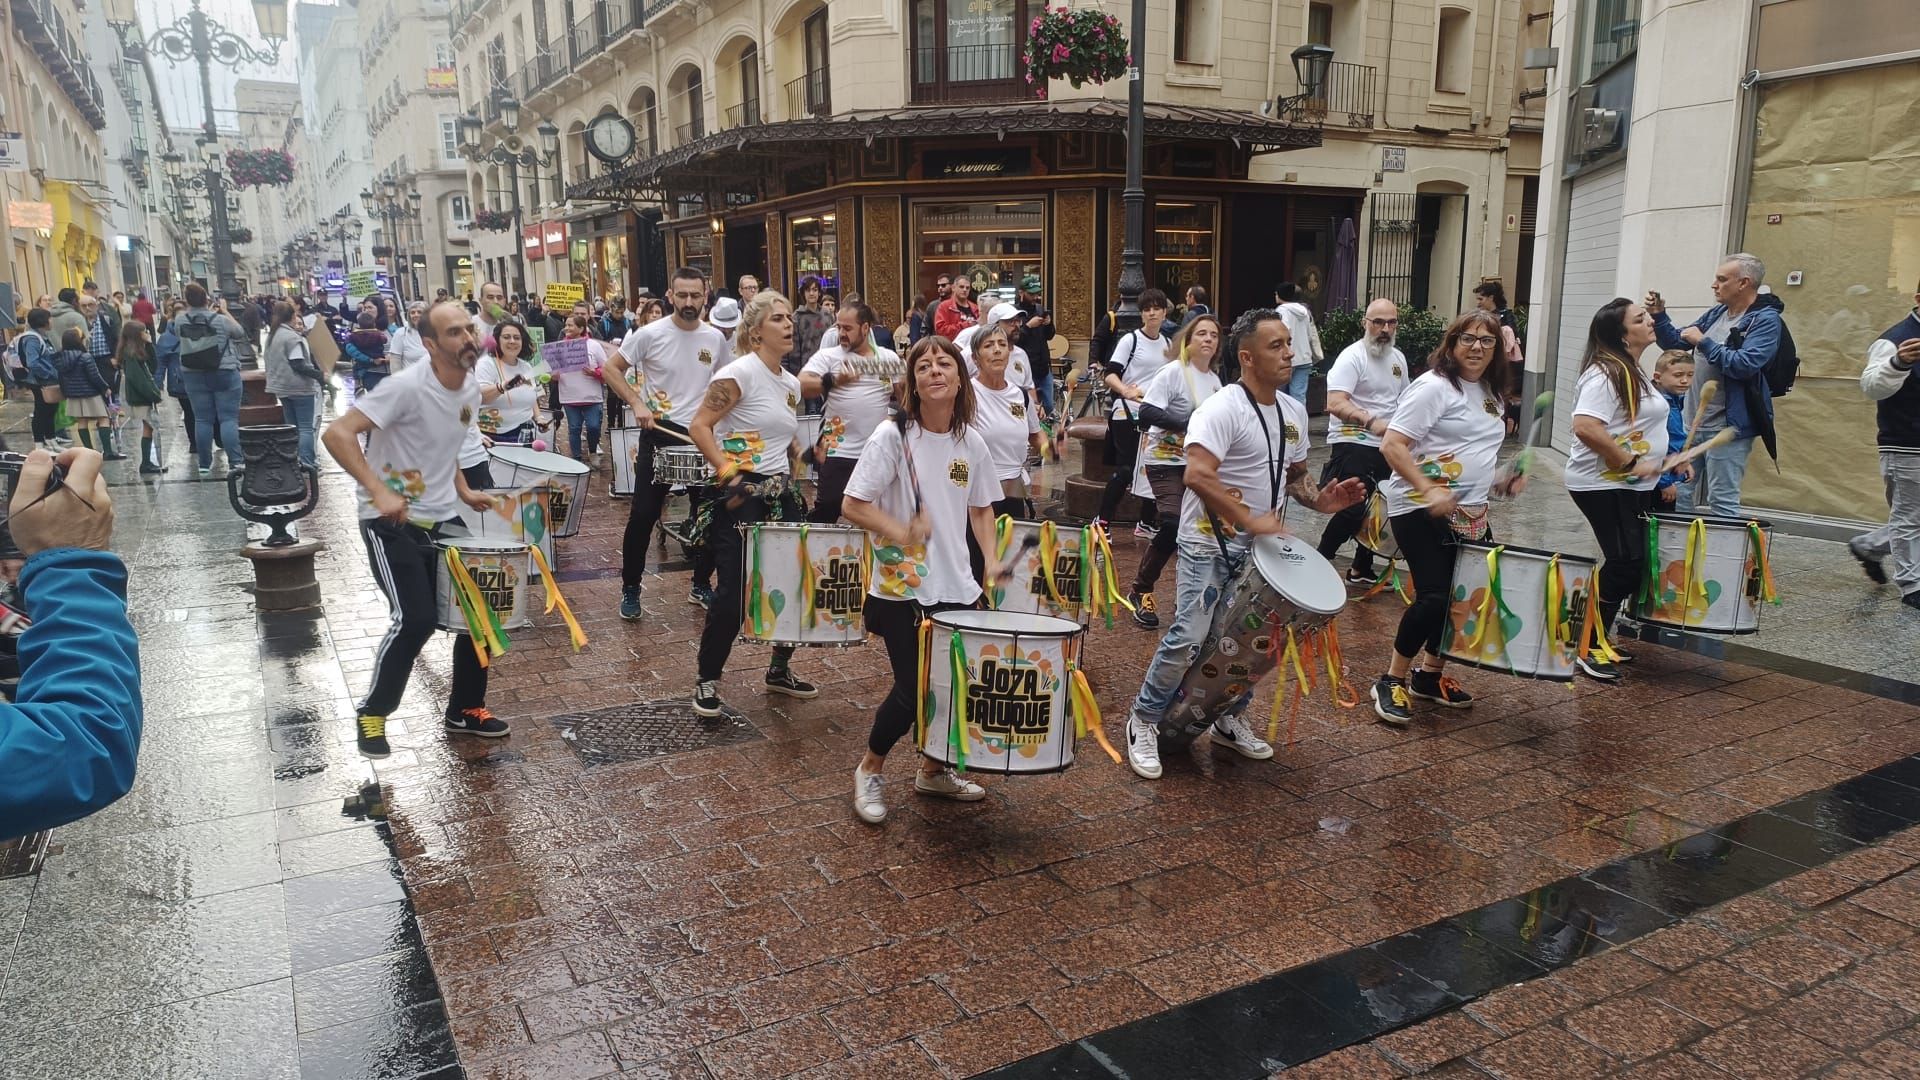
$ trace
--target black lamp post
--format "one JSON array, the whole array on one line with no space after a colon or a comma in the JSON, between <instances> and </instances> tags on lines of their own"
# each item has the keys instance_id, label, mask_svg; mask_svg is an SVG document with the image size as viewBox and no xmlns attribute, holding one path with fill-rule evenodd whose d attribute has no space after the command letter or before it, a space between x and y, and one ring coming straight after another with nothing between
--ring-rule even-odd
<instances>
[{"instance_id":1,"label":"black lamp post","mask_svg":"<svg viewBox=\"0 0 1920 1080\"><path fill-rule=\"evenodd\" d=\"M369 219L377 219L384 223L385 237L395 263L395 272L390 276L402 302L407 300L410 291L417 297L417 290L401 289L402 275L399 270L405 267L409 280L411 272L410 264L403 262L405 245L398 242L406 223L419 221L420 193L416 190L402 197L398 192L397 182L390 178L380 182L378 193L370 188L359 193L363 210Z\"/></svg>"},{"instance_id":2,"label":"black lamp post","mask_svg":"<svg viewBox=\"0 0 1920 1080\"><path fill-rule=\"evenodd\" d=\"M346 300L345 280L351 268L348 250L349 240L357 241L363 227L362 220L352 216L345 207L336 211L326 223L331 226L322 229L320 235L322 239L337 240L340 246L342 285L341 289L342 303Z\"/></svg>"},{"instance_id":3,"label":"black lamp post","mask_svg":"<svg viewBox=\"0 0 1920 1080\"><path fill-rule=\"evenodd\" d=\"M513 236L518 293L523 296L528 294L523 237L523 208L519 186L519 172L523 168L533 171L537 183L539 169L551 166L557 158L559 147L559 129L551 120L543 120L536 128L540 143L539 149L524 144L516 134L520 117L520 103L503 90L495 98L502 121L509 134L506 139L484 150L479 143L485 123L477 116L468 113L459 121L462 137L461 154L467 161L508 166L514 225Z\"/></svg>"},{"instance_id":4,"label":"black lamp post","mask_svg":"<svg viewBox=\"0 0 1920 1080\"><path fill-rule=\"evenodd\" d=\"M1141 327L1141 315L1137 300L1146 287L1144 260L1144 65L1147 42L1146 0L1132 0L1129 33L1133 60L1128 70L1129 86L1125 187L1123 191L1124 233L1121 270L1118 282L1119 300L1115 310L1115 331L1122 334Z\"/></svg>"}]
</instances>

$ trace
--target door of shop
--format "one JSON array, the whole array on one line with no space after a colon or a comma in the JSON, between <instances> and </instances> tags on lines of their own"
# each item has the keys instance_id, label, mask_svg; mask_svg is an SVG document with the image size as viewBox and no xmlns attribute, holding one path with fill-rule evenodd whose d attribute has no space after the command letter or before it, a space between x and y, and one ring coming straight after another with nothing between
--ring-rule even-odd
<instances>
[{"instance_id":1,"label":"door of shop","mask_svg":"<svg viewBox=\"0 0 1920 1080\"><path fill-rule=\"evenodd\" d=\"M1228 271L1223 287L1227 294L1214 308L1231 316L1251 309L1273 306L1273 287L1289 275L1287 246L1275 234L1283 229L1289 209L1289 197L1281 195L1237 195L1231 202Z\"/></svg>"}]
</instances>

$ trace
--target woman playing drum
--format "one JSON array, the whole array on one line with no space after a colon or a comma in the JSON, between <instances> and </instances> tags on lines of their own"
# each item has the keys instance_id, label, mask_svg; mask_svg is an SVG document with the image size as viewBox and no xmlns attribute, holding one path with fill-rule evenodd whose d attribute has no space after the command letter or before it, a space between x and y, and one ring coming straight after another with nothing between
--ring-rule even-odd
<instances>
[{"instance_id":1,"label":"woman playing drum","mask_svg":"<svg viewBox=\"0 0 1920 1080\"><path fill-rule=\"evenodd\" d=\"M993 505L1000 496L993 456L977 427L975 393L957 348L945 338L931 335L915 345L908 355L903 414L875 430L848 482L842 512L848 521L872 533L873 555L865 614L867 629L885 642L894 681L873 722L866 754L856 769L854 807L861 820L877 824L886 818L882 773L887 752L913 727L919 670L919 623L924 616L945 610L977 606L982 584L966 575L969 534L981 552L993 552ZM924 758L914 786L920 794L965 801L984 799L985 789ZM1000 576L998 562L987 556L985 579L990 582Z\"/></svg>"},{"instance_id":2,"label":"woman playing drum","mask_svg":"<svg viewBox=\"0 0 1920 1080\"><path fill-rule=\"evenodd\" d=\"M1150 629L1159 627L1153 592L1164 566L1176 550L1184 492L1185 434L1191 414L1221 387L1221 380L1212 368L1222 338L1220 324L1214 315L1202 314L1186 324L1174 340L1177 361L1160 370L1145 385L1137 413L1145 426L1145 471L1159 517L1158 531L1140 562L1129 596L1137 624Z\"/></svg>"},{"instance_id":3,"label":"woman playing drum","mask_svg":"<svg viewBox=\"0 0 1920 1080\"><path fill-rule=\"evenodd\" d=\"M972 427L982 436L993 459L993 479L1000 491L993 508L994 515L1004 514L1016 518L1030 518L1032 507L1027 495L1029 480L1026 463L1030 455L1039 454L1044 446L1037 413L1031 409L1027 391L1006 378L1013 346L1005 325L996 323L978 327L972 342L973 358L978 368L972 388L976 406Z\"/></svg>"},{"instance_id":4,"label":"woman playing drum","mask_svg":"<svg viewBox=\"0 0 1920 1080\"><path fill-rule=\"evenodd\" d=\"M1504 437L1504 365L1499 363L1500 325L1491 312L1473 311L1454 319L1429 361L1429 370L1414 380L1398 403L1382 443L1382 453L1394 472L1380 487L1386 494L1392 531L1413 579L1415 598L1400 620L1388 669L1370 688L1376 714L1389 725L1404 726L1411 722L1410 695L1454 708L1471 708L1473 697L1442 671L1441 640L1449 609L1456 557L1456 539L1483 540L1490 536L1486 509L1496 478L1498 452ZM1510 494L1524 488L1524 476L1509 481ZM1423 647L1427 655L1417 671L1411 666Z\"/></svg>"},{"instance_id":5,"label":"woman playing drum","mask_svg":"<svg viewBox=\"0 0 1920 1080\"><path fill-rule=\"evenodd\" d=\"M532 364L534 347L523 323L509 318L495 325L493 350L480 358L475 373L475 380L480 389L482 404L476 420L480 430L496 444L528 445L533 442L537 427L540 392Z\"/></svg>"},{"instance_id":6,"label":"woman playing drum","mask_svg":"<svg viewBox=\"0 0 1920 1080\"><path fill-rule=\"evenodd\" d=\"M1598 604L1602 628L1611 630L1614 618L1644 580L1647 571L1646 514L1666 455L1668 403L1641 371L1637 358L1655 342L1653 323L1645 308L1622 297L1602 306L1593 319L1577 385L1572 425L1575 441L1565 469L1565 481L1575 504L1588 519L1605 560L1598 575ZM1592 678L1611 681L1621 677L1615 664L1583 653L1575 659L1580 670Z\"/></svg>"}]
</instances>

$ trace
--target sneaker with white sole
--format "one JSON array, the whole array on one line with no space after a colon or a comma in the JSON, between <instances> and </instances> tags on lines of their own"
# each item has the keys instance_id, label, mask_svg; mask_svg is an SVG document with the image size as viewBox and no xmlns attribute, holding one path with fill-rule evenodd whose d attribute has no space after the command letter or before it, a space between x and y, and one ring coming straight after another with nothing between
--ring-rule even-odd
<instances>
[{"instance_id":1,"label":"sneaker with white sole","mask_svg":"<svg viewBox=\"0 0 1920 1080\"><path fill-rule=\"evenodd\" d=\"M1409 691L1413 697L1437 703L1449 708L1462 709L1472 708L1474 696L1446 673L1417 668L1412 671L1408 684Z\"/></svg>"},{"instance_id":2,"label":"sneaker with white sole","mask_svg":"<svg viewBox=\"0 0 1920 1080\"><path fill-rule=\"evenodd\" d=\"M1212 735L1216 744L1227 746L1244 757L1254 760L1267 760L1272 758L1274 753L1272 746L1254 733L1241 715L1235 714L1215 720L1212 726Z\"/></svg>"},{"instance_id":3,"label":"sneaker with white sole","mask_svg":"<svg viewBox=\"0 0 1920 1080\"><path fill-rule=\"evenodd\" d=\"M1412 718L1409 693L1405 681L1390 675L1383 675L1370 687L1370 694L1377 717L1383 722L1398 727L1408 727Z\"/></svg>"},{"instance_id":4,"label":"sneaker with white sole","mask_svg":"<svg viewBox=\"0 0 1920 1080\"><path fill-rule=\"evenodd\" d=\"M725 706L718 694L717 681L699 681L692 702L693 711L697 716L708 718L722 716Z\"/></svg>"},{"instance_id":5,"label":"sneaker with white sole","mask_svg":"<svg viewBox=\"0 0 1920 1080\"><path fill-rule=\"evenodd\" d=\"M1617 681L1623 676L1619 666L1603 659L1596 655L1578 655L1575 660L1576 666L1581 673L1595 680L1608 682Z\"/></svg>"},{"instance_id":6,"label":"sneaker with white sole","mask_svg":"<svg viewBox=\"0 0 1920 1080\"><path fill-rule=\"evenodd\" d=\"M884 798L883 777L878 773L868 773L857 766L854 777L854 810L860 819L871 824L883 823L888 813Z\"/></svg>"},{"instance_id":7,"label":"sneaker with white sole","mask_svg":"<svg viewBox=\"0 0 1920 1080\"><path fill-rule=\"evenodd\" d=\"M1129 765L1136 774L1143 778L1156 779L1162 775L1157 728L1145 721L1136 713L1130 712L1126 722L1127 756Z\"/></svg>"},{"instance_id":8,"label":"sneaker with white sole","mask_svg":"<svg viewBox=\"0 0 1920 1080\"><path fill-rule=\"evenodd\" d=\"M765 675L764 684L767 691L801 699L809 699L817 696L818 690L814 685L793 675L788 667L774 668L770 667Z\"/></svg>"},{"instance_id":9,"label":"sneaker with white sole","mask_svg":"<svg viewBox=\"0 0 1920 1080\"><path fill-rule=\"evenodd\" d=\"M387 717L381 716L362 715L357 718L357 747L363 756L370 759L385 759L391 755L391 747L386 734Z\"/></svg>"},{"instance_id":10,"label":"sneaker with white sole","mask_svg":"<svg viewBox=\"0 0 1920 1080\"><path fill-rule=\"evenodd\" d=\"M915 793L936 797L967 802L983 800L986 795L985 789L980 785L958 775L950 768L944 768L932 773L922 771L916 772Z\"/></svg>"},{"instance_id":11,"label":"sneaker with white sole","mask_svg":"<svg viewBox=\"0 0 1920 1080\"><path fill-rule=\"evenodd\" d=\"M448 731L492 738L504 737L510 734L510 726L484 706L449 713L443 718L444 726Z\"/></svg>"},{"instance_id":12,"label":"sneaker with white sole","mask_svg":"<svg viewBox=\"0 0 1920 1080\"><path fill-rule=\"evenodd\" d=\"M1150 541L1156 537L1158 530L1155 525L1145 522L1138 522L1133 531L1136 538Z\"/></svg>"},{"instance_id":13,"label":"sneaker with white sole","mask_svg":"<svg viewBox=\"0 0 1920 1080\"><path fill-rule=\"evenodd\" d=\"M1130 593L1128 599L1134 608L1132 616L1137 625L1149 629L1157 629L1160 625L1154 593L1148 591Z\"/></svg>"}]
</instances>

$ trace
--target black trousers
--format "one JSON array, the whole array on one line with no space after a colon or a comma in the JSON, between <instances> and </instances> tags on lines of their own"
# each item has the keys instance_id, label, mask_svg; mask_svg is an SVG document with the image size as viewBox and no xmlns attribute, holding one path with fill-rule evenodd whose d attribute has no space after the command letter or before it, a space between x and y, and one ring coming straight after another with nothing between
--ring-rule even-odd
<instances>
[{"instance_id":1,"label":"black trousers","mask_svg":"<svg viewBox=\"0 0 1920 1080\"><path fill-rule=\"evenodd\" d=\"M32 389L34 402L31 420L32 436L35 443L43 443L56 436L56 416L59 403L46 400L42 387L35 385Z\"/></svg>"},{"instance_id":2,"label":"black trousers","mask_svg":"<svg viewBox=\"0 0 1920 1080\"><path fill-rule=\"evenodd\" d=\"M197 427L190 397L178 393L174 398L181 408L186 435L186 441L190 453L197 454L198 449L197 440Z\"/></svg>"},{"instance_id":3,"label":"black trousers","mask_svg":"<svg viewBox=\"0 0 1920 1080\"><path fill-rule=\"evenodd\" d=\"M769 521L803 521L804 509L797 494L790 489L784 499L774 505L758 495L743 498L737 506L729 506L726 499L716 494L708 540L716 576L715 596L708 609L698 651L698 677L701 682L717 681L722 675L745 614L745 596L742 570L745 550L744 538L737 525ZM775 646L770 668L784 670L795 650L791 647ZM757 482L760 478L747 474L749 479Z\"/></svg>"},{"instance_id":4,"label":"black trousers","mask_svg":"<svg viewBox=\"0 0 1920 1080\"><path fill-rule=\"evenodd\" d=\"M1598 600L1603 629L1608 629L1622 606L1630 601L1643 582L1648 569L1644 515L1649 510L1652 492L1607 489L1570 492L1576 505L1587 519L1594 533L1604 560L1598 572Z\"/></svg>"},{"instance_id":5,"label":"black trousers","mask_svg":"<svg viewBox=\"0 0 1920 1080\"><path fill-rule=\"evenodd\" d=\"M1033 520L1032 505L1028 499L1016 496L999 499L991 505L990 510L995 519L1003 515L1019 520ZM973 578L977 581L982 580L985 569L984 554L978 545L969 520L965 528L969 557L969 565ZM981 582L988 587L992 583Z\"/></svg>"},{"instance_id":6,"label":"black trousers","mask_svg":"<svg viewBox=\"0 0 1920 1080\"><path fill-rule=\"evenodd\" d=\"M441 556L433 542L447 525L461 525L458 521L440 523L430 531L410 524L396 524L383 518L360 522L375 579L391 604L392 622L376 653L373 684L357 711L362 715L386 716L399 706L415 660L437 627L439 607L437 559ZM453 643L452 684L446 711L449 715L485 705L488 673L480 664L469 635L460 632Z\"/></svg>"},{"instance_id":7,"label":"black trousers","mask_svg":"<svg viewBox=\"0 0 1920 1080\"><path fill-rule=\"evenodd\" d=\"M1108 480L1102 496L1099 515L1104 520L1111 521L1131 484L1139 449L1139 432L1134 420L1110 416L1105 439L1103 462L1115 466L1115 470ZM1152 499L1142 500L1140 521L1154 521L1156 514Z\"/></svg>"},{"instance_id":8,"label":"black trousers","mask_svg":"<svg viewBox=\"0 0 1920 1080\"><path fill-rule=\"evenodd\" d=\"M1379 449L1375 446L1352 443L1337 443L1330 446L1330 457L1319 479L1322 486L1347 478L1361 478L1369 497L1391 471ZM1331 560L1343 545L1355 537L1367 517L1367 502L1363 500L1332 515L1316 548L1322 557ZM1373 552L1357 544L1351 567L1364 574L1371 574L1373 566Z\"/></svg>"},{"instance_id":9,"label":"black trousers","mask_svg":"<svg viewBox=\"0 0 1920 1080\"><path fill-rule=\"evenodd\" d=\"M471 466L462 467L461 471L469 488L475 491L484 491L493 487L490 469L490 458Z\"/></svg>"},{"instance_id":10,"label":"black trousers","mask_svg":"<svg viewBox=\"0 0 1920 1080\"><path fill-rule=\"evenodd\" d=\"M900 739L913 729L917 702L919 651L917 633L918 624L923 617L945 611L966 609L974 605L947 603L923 607L910 600L883 599L868 595L863 609L867 631L881 639L886 648L894 684L876 712L868 741L869 751L884 757Z\"/></svg>"},{"instance_id":11,"label":"black trousers","mask_svg":"<svg viewBox=\"0 0 1920 1080\"><path fill-rule=\"evenodd\" d=\"M1179 521L1182 510L1180 501L1169 498L1156 498L1155 507L1158 512L1157 531L1138 564L1132 590L1137 593L1152 593L1167 562L1171 560L1177 548ZM1145 469L1151 488L1157 493L1180 489L1184 483L1185 465L1150 465Z\"/></svg>"},{"instance_id":12,"label":"black trousers","mask_svg":"<svg viewBox=\"0 0 1920 1080\"><path fill-rule=\"evenodd\" d=\"M630 512L623 538L622 582L624 587L639 587L644 572L647 549L670 493L670 485L654 481L654 449L664 446L685 446L690 444L673 436L648 430L640 440L634 464L635 490L630 501ZM679 426L663 420L656 420L658 425L672 431L685 432Z\"/></svg>"},{"instance_id":13,"label":"black trousers","mask_svg":"<svg viewBox=\"0 0 1920 1080\"><path fill-rule=\"evenodd\" d=\"M1394 640L1394 650L1399 656L1413 658L1424 648L1431 656L1438 657L1450 603L1459 541L1448 520L1434 516L1422 508L1390 518L1390 525L1412 579L1414 599L1402 615Z\"/></svg>"},{"instance_id":14,"label":"black trousers","mask_svg":"<svg viewBox=\"0 0 1920 1080\"><path fill-rule=\"evenodd\" d=\"M808 514L808 521L813 523L830 524L838 522L842 514L845 488L859 459L852 457L824 458L816 467L816 489L815 502Z\"/></svg>"}]
</instances>

